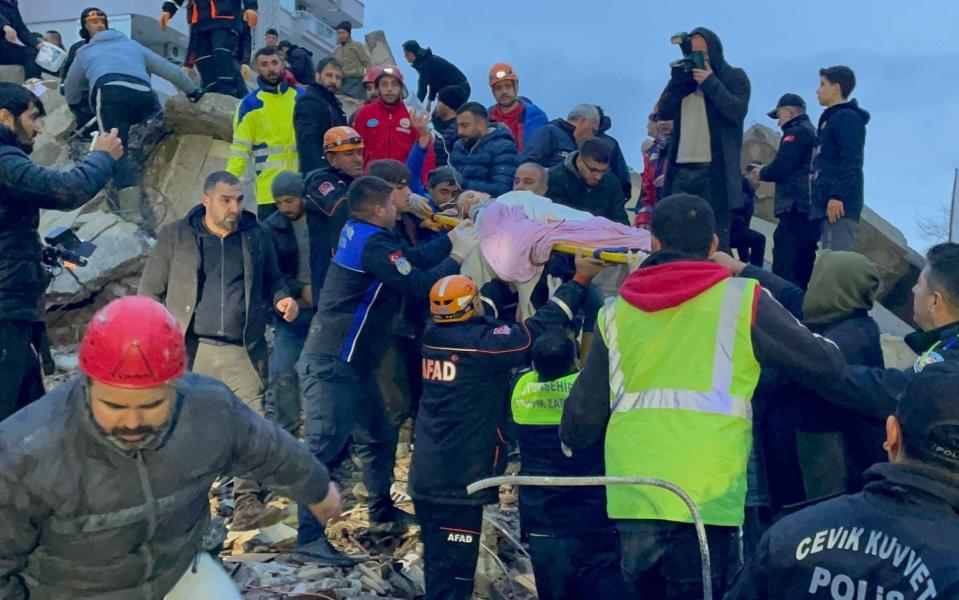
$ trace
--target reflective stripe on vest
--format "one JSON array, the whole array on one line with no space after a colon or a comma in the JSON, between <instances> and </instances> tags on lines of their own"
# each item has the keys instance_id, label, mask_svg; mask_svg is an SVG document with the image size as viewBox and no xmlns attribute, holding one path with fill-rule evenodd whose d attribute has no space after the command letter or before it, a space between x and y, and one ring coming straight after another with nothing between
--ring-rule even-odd
<instances>
[{"instance_id":1,"label":"reflective stripe on vest","mask_svg":"<svg viewBox=\"0 0 959 600\"><path fill-rule=\"evenodd\" d=\"M759 376L759 366L752 352L751 327L757 283L753 280L729 278L676 307L653 312L643 311L618 298L604 306L599 324L609 351L610 400L611 416L606 435L606 470L608 476L645 476L668 480L682 487L697 504L707 525L741 526L746 492L746 467L752 442L751 397ZM693 522L686 506L668 491L639 486L610 486L607 491L609 517L616 519L648 519Z\"/></svg>"},{"instance_id":2,"label":"reflective stripe on vest","mask_svg":"<svg viewBox=\"0 0 959 600\"><path fill-rule=\"evenodd\" d=\"M512 413L514 422L520 425L545 426L554 426L560 424L564 403L578 375L578 372L550 382L540 382L538 375L534 370L521 377L514 388L511 400Z\"/></svg>"}]
</instances>

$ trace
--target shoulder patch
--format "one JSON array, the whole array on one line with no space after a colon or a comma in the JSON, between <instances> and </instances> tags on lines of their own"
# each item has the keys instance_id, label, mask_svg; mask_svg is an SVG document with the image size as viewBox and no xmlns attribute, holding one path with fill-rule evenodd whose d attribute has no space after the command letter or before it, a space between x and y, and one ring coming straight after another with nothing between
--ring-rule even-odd
<instances>
[{"instance_id":1,"label":"shoulder patch","mask_svg":"<svg viewBox=\"0 0 959 600\"><path fill-rule=\"evenodd\" d=\"M509 335L511 332L511 327L508 325L502 325L502 326L495 328L492 332L493 335Z\"/></svg>"},{"instance_id":2,"label":"shoulder patch","mask_svg":"<svg viewBox=\"0 0 959 600\"><path fill-rule=\"evenodd\" d=\"M783 138L783 143L791 142L795 140L796 139L794 135L788 135Z\"/></svg>"},{"instance_id":3,"label":"shoulder patch","mask_svg":"<svg viewBox=\"0 0 959 600\"><path fill-rule=\"evenodd\" d=\"M319 192L324 196L328 195L335 189L335 185L332 182L326 181L319 186Z\"/></svg>"},{"instance_id":4,"label":"shoulder patch","mask_svg":"<svg viewBox=\"0 0 959 600\"><path fill-rule=\"evenodd\" d=\"M367 120L366 125L369 127L374 127L378 126L379 122L379 120L375 118L370 118L372 119Z\"/></svg>"},{"instance_id":5,"label":"shoulder patch","mask_svg":"<svg viewBox=\"0 0 959 600\"><path fill-rule=\"evenodd\" d=\"M412 267L408 260L403 255L402 251L397 251L389 255L390 260L400 274L406 276L412 271Z\"/></svg>"}]
</instances>

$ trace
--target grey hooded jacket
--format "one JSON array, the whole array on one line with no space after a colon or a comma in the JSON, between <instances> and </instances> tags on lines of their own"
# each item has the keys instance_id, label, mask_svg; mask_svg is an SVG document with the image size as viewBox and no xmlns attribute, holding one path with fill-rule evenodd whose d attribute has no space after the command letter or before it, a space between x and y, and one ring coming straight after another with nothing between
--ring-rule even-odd
<instances>
[{"instance_id":1,"label":"grey hooded jacket","mask_svg":"<svg viewBox=\"0 0 959 600\"><path fill-rule=\"evenodd\" d=\"M170 82L187 95L198 89L195 83L174 64L135 41L130 39L120 31L109 29L96 34L88 43L79 50L64 82L64 95L69 106L82 102L84 89L95 90L100 79L106 76L118 76L139 81L150 87L151 75L156 75Z\"/></svg>"},{"instance_id":2,"label":"grey hooded jacket","mask_svg":"<svg viewBox=\"0 0 959 600\"><path fill-rule=\"evenodd\" d=\"M219 381L188 373L176 382L177 401L165 433L142 451L124 451L107 439L95 423L89 407L86 378L74 378L0 424L0 598L40 600L131 600L162 599L175 585L199 551L210 521L209 490L216 477L231 474L251 478L301 503L321 502L329 488L328 472L301 443L274 424L254 414Z\"/></svg>"}]
</instances>

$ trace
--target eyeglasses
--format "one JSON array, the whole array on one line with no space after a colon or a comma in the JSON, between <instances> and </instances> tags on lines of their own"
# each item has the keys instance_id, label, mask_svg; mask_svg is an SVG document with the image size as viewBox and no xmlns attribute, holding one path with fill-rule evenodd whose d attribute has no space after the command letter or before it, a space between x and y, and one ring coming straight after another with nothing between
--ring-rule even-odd
<instances>
[{"instance_id":1,"label":"eyeglasses","mask_svg":"<svg viewBox=\"0 0 959 600\"><path fill-rule=\"evenodd\" d=\"M606 174L610 170L610 166L608 164L604 167L600 168L594 167L587 162L585 158L583 158L582 163L591 174L599 176Z\"/></svg>"}]
</instances>

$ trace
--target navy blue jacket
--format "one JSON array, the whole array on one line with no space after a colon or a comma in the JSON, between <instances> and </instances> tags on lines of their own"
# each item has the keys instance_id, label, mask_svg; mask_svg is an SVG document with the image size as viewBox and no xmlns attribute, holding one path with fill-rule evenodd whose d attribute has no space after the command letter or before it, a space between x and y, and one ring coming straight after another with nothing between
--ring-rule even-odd
<instances>
[{"instance_id":1,"label":"navy blue jacket","mask_svg":"<svg viewBox=\"0 0 959 600\"><path fill-rule=\"evenodd\" d=\"M922 465L879 464L866 471L867 484L862 492L829 500L796 513L777 523L763 537L754 555L726 595L725 600L771 600L801 598L959 598L959 563L956 559L956 541L959 537L959 485L946 474Z\"/></svg>"},{"instance_id":2,"label":"navy blue jacket","mask_svg":"<svg viewBox=\"0 0 959 600\"><path fill-rule=\"evenodd\" d=\"M869 113L859 107L857 101L853 100L827 108L820 117L818 129L818 145L814 154L812 180L813 202L812 218L824 218L829 199L843 200L845 217L859 220L864 203L864 182L863 167L866 126L870 118Z\"/></svg>"},{"instance_id":3,"label":"navy blue jacket","mask_svg":"<svg viewBox=\"0 0 959 600\"><path fill-rule=\"evenodd\" d=\"M70 171L59 171L42 167L33 163L21 147L15 134L8 128L0 125L0 319L35 321L40 319L42 297L49 281L41 265L41 243L38 233L40 209L67 211L78 208L93 198L107 183L113 174L114 161L108 153L100 151L92 152Z\"/></svg>"},{"instance_id":4,"label":"navy blue jacket","mask_svg":"<svg viewBox=\"0 0 959 600\"><path fill-rule=\"evenodd\" d=\"M463 177L462 188L489 193L492 197L497 197L511 190L516 169L519 164L516 145L508 129L501 124L491 124L488 133L469 148L463 139L456 140L450 158L450 163Z\"/></svg>"},{"instance_id":5,"label":"navy blue jacket","mask_svg":"<svg viewBox=\"0 0 959 600\"><path fill-rule=\"evenodd\" d=\"M811 209L810 190L810 176L812 156L816 143L816 132L807 114L801 114L782 126L783 134L776 157L771 163L760 170L759 176L761 180L775 183L774 213L777 217L785 213L803 213L808 215Z\"/></svg>"},{"instance_id":6,"label":"navy blue jacket","mask_svg":"<svg viewBox=\"0 0 959 600\"><path fill-rule=\"evenodd\" d=\"M454 65L444 58L433 54L429 47L419 53L412 66L419 74L418 82L417 97L422 103L428 98L429 102L434 101L439 91L445 87L456 85L462 87L469 96L470 86L465 75Z\"/></svg>"},{"instance_id":7,"label":"navy blue jacket","mask_svg":"<svg viewBox=\"0 0 959 600\"><path fill-rule=\"evenodd\" d=\"M296 100L293 119L299 159L300 172L306 174L316 169L325 168L330 166L325 157L323 139L325 134L331 127L347 125L347 119L340 101L335 95L323 86L313 83Z\"/></svg>"},{"instance_id":8,"label":"navy blue jacket","mask_svg":"<svg viewBox=\"0 0 959 600\"><path fill-rule=\"evenodd\" d=\"M423 335L423 391L415 426L416 449L411 466L410 491L414 498L442 504L476 505L495 503L498 497L497 489L488 489L470 497L465 490L468 484L501 472L506 463L506 441L501 430L508 420L510 370L527 364L529 351L534 337L550 327L564 327L585 298L587 287L571 280L559 288L551 301L542 305L535 315L522 324L510 324L483 316L461 323L429 324Z\"/></svg>"},{"instance_id":9,"label":"navy blue jacket","mask_svg":"<svg viewBox=\"0 0 959 600\"><path fill-rule=\"evenodd\" d=\"M445 121L441 120L438 115L434 113L432 117L432 123L435 131L433 144L435 156L435 160L436 168L450 164L450 156L455 144L458 140L458 125L455 118ZM410 171L414 173L421 171L415 170Z\"/></svg>"},{"instance_id":10,"label":"navy blue jacket","mask_svg":"<svg viewBox=\"0 0 959 600\"><path fill-rule=\"evenodd\" d=\"M382 342L390 332L393 316L400 308L402 294L407 294L425 300L433 284L442 277L459 272L459 265L449 257L451 246L448 236L441 236L430 242L413 248L408 247L394 230L383 229L362 221L350 220L342 227L338 248L318 296L317 309L300 359L308 372L310 364L325 357L333 357L352 364L359 373L366 374L376 366L384 348Z\"/></svg>"}]
</instances>

